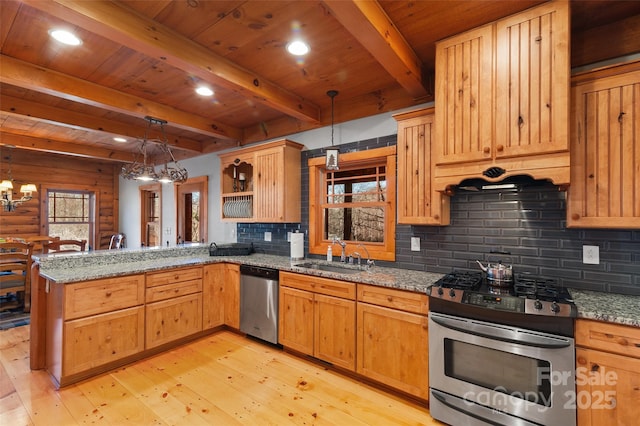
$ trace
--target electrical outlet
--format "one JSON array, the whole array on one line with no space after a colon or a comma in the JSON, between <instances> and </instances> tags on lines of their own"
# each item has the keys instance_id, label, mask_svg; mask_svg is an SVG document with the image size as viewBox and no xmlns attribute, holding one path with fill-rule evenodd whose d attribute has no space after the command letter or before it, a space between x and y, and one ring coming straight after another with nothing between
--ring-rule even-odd
<instances>
[{"instance_id":1,"label":"electrical outlet","mask_svg":"<svg viewBox=\"0 0 640 426\"><path fill-rule=\"evenodd\" d=\"M272 240L272 233L270 232L265 232L264 235L264 241L271 242Z\"/></svg>"},{"instance_id":2,"label":"electrical outlet","mask_svg":"<svg viewBox=\"0 0 640 426\"><path fill-rule=\"evenodd\" d=\"M420 238L418 237L411 237L411 251L420 251Z\"/></svg>"},{"instance_id":3,"label":"electrical outlet","mask_svg":"<svg viewBox=\"0 0 640 426\"><path fill-rule=\"evenodd\" d=\"M583 245L583 263L586 264L595 264L595 265L599 264L599 246Z\"/></svg>"},{"instance_id":4,"label":"electrical outlet","mask_svg":"<svg viewBox=\"0 0 640 426\"><path fill-rule=\"evenodd\" d=\"M171 233L171 229L172 228L168 227L166 228L165 229L165 235L170 235Z\"/></svg>"}]
</instances>

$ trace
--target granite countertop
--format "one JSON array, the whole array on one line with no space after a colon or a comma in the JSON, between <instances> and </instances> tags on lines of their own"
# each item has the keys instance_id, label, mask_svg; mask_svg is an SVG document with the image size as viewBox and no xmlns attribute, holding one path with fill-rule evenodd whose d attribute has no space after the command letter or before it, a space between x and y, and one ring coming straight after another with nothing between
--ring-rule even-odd
<instances>
[{"instance_id":1,"label":"granite countertop","mask_svg":"<svg viewBox=\"0 0 640 426\"><path fill-rule=\"evenodd\" d=\"M318 260L303 260L292 262L288 257L255 253L248 256L209 256L208 246L197 245L168 249L148 250L124 250L82 253L67 255L45 255L33 258L40 264L40 274L55 283L64 284L131 274L159 271L167 269L224 262L265 267L323 277L423 293L444 274L375 266L372 271L362 271L355 273L341 273L300 267L295 265L306 262L329 264L329 262ZM632 296L575 289L569 289L578 309L578 317L640 327L640 296ZM335 262L331 265L357 269L357 266L346 265Z\"/></svg>"},{"instance_id":2,"label":"granite countertop","mask_svg":"<svg viewBox=\"0 0 640 426\"><path fill-rule=\"evenodd\" d=\"M638 327L640 327L640 296L625 295L592 291L574 289L570 289L570 293L578 309L578 318L590 319Z\"/></svg>"},{"instance_id":3,"label":"granite countertop","mask_svg":"<svg viewBox=\"0 0 640 426\"><path fill-rule=\"evenodd\" d=\"M140 258L135 260L124 262L115 262L108 257L95 256L92 262L84 262L84 264L68 265L60 257L48 267L41 263L40 275L53 282L60 284L65 284L90 280L116 277L122 275L159 271L176 267L202 265L223 262L265 267L323 277L425 293L428 287L441 278L443 274L376 266L370 271L363 270L356 273L342 273L299 267L294 265L311 261L307 260L292 262L288 257L253 253L248 256L209 256L208 252L201 253L195 252L184 256L159 257L151 259ZM357 266L338 264L346 268L357 270ZM313 260L313 263L330 264L329 262ZM78 261L81 257L67 258L71 261Z\"/></svg>"}]
</instances>

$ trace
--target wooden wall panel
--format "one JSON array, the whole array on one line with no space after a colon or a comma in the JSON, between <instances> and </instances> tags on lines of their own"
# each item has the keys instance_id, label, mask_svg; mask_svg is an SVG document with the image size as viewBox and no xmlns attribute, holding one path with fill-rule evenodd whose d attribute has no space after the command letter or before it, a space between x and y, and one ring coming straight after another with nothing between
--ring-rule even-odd
<instances>
[{"instance_id":1,"label":"wooden wall panel","mask_svg":"<svg viewBox=\"0 0 640 426\"><path fill-rule=\"evenodd\" d=\"M48 153L11 149L1 146L0 179L7 179L9 165L14 181L14 199L20 196L20 185L26 183L35 183L39 189L32 200L21 205L14 212L6 212L0 208L0 236L26 236L41 235L45 233L43 225L47 220L41 216L45 205L43 188L56 189L82 189L95 191L98 200L96 226L94 239L99 244L91 243L92 247L103 248L100 243L99 235L118 231L119 188L118 183L120 164L103 162Z\"/></svg>"}]
</instances>

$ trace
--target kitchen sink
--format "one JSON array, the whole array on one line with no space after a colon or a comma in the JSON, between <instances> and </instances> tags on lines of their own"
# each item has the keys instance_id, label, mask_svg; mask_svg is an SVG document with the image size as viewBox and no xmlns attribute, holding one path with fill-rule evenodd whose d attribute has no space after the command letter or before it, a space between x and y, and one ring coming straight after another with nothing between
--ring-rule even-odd
<instances>
[{"instance_id":1,"label":"kitchen sink","mask_svg":"<svg viewBox=\"0 0 640 426\"><path fill-rule=\"evenodd\" d=\"M332 265L321 263L315 263L309 262L295 265L294 266L302 268L319 270L338 273L347 274L355 274L363 271L355 267Z\"/></svg>"}]
</instances>

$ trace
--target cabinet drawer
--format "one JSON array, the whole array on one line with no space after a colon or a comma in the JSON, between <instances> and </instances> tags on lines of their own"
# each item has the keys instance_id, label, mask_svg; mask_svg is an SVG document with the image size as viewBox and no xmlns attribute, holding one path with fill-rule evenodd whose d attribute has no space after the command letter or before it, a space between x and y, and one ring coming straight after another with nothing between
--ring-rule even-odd
<instances>
[{"instance_id":1,"label":"cabinet drawer","mask_svg":"<svg viewBox=\"0 0 640 426\"><path fill-rule=\"evenodd\" d=\"M629 356L640 358L640 328L617 324L606 323L597 321L578 319L576 322L576 330L575 339L576 345Z\"/></svg>"},{"instance_id":2,"label":"cabinet drawer","mask_svg":"<svg viewBox=\"0 0 640 426\"><path fill-rule=\"evenodd\" d=\"M353 300L355 300L356 287L355 283L348 282L306 275L286 272L280 272L280 285L332 296Z\"/></svg>"},{"instance_id":3,"label":"cabinet drawer","mask_svg":"<svg viewBox=\"0 0 640 426\"><path fill-rule=\"evenodd\" d=\"M144 304L144 275L132 275L121 277L97 280L74 284L67 284L64 288L64 316L65 320L73 319L107 312Z\"/></svg>"},{"instance_id":4,"label":"cabinet drawer","mask_svg":"<svg viewBox=\"0 0 640 426\"><path fill-rule=\"evenodd\" d=\"M424 315L428 315L428 298L426 294L419 293L369 285L359 284L357 292L358 296L358 301L401 310L420 314Z\"/></svg>"},{"instance_id":5,"label":"cabinet drawer","mask_svg":"<svg viewBox=\"0 0 640 426\"><path fill-rule=\"evenodd\" d=\"M152 303L146 305L146 335L145 340L146 350L198 332L202 330L202 293L178 297L158 302Z\"/></svg>"},{"instance_id":6,"label":"cabinet drawer","mask_svg":"<svg viewBox=\"0 0 640 426\"><path fill-rule=\"evenodd\" d=\"M146 274L146 286L149 287L171 284L178 282L200 279L202 278L202 270L201 266L196 268L174 269L169 271Z\"/></svg>"},{"instance_id":7,"label":"cabinet drawer","mask_svg":"<svg viewBox=\"0 0 640 426\"><path fill-rule=\"evenodd\" d=\"M172 284L170 284L152 287L146 289L146 297L145 299L147 303L159 301L171 298L185 295L200 292L202 291L202 280L191 280Z\"/></svg>"},{"instance_id":8,"label":"cabinet drawer","mask_svg":"<svg viewBox=\"0 0 640 426\"><path fill-rule=\"evenodd\" d=\"M62 376L66 376L81 372L141 352L144 348L144 306L139 306L118 311L65 322L64 327L63 359Z\"/></svg>"}]
</instances>

